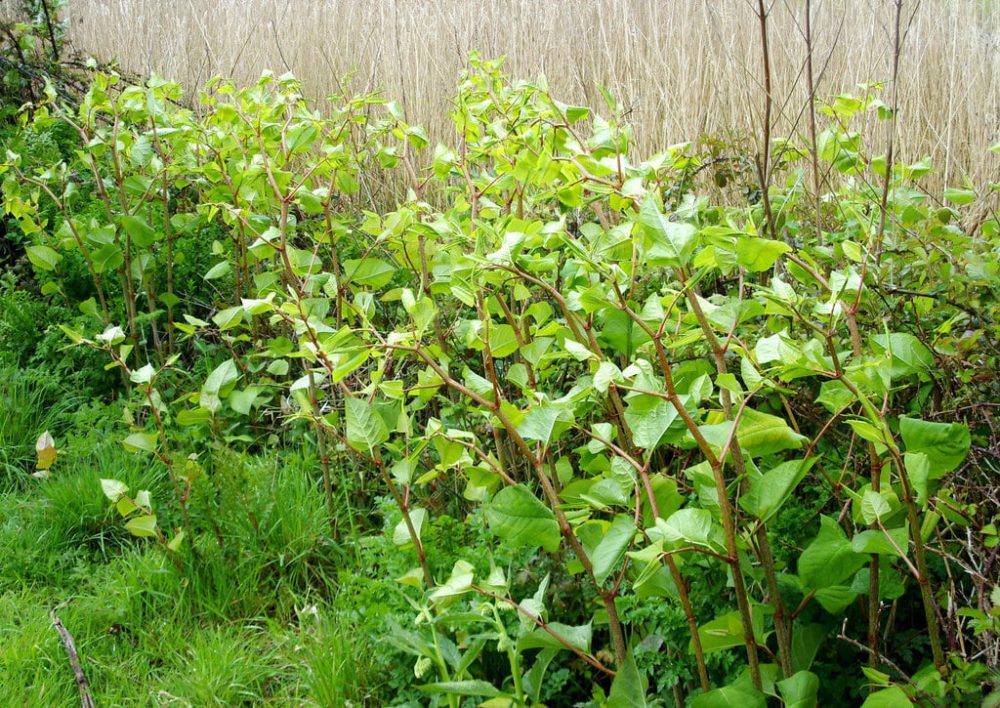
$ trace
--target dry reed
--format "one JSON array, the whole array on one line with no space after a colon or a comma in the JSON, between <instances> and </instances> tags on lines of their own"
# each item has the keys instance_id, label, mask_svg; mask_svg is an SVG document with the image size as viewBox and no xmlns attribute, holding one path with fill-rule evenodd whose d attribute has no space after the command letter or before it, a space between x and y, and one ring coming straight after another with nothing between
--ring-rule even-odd
<instances>
[{"instance_id":1,"label":"dry reed","mask_svg":"<svg viewBox=\"0 0 1000 708\"><path fill-rule=\"evenodd\" d=\"M447 138L449 100L470 49L488 56L507 55L512 74L531 78L543 72L557 93L568 101L601 106L596 84L606 85L629 108L639 154L720 131L751 129L760 117L759 55L753 2L739 0L281 0L70 0L66 12L74 45L104 60L115 58L128 70L159 73L194 89L216 73L249 82L264 69L295 72L312 96L333 92L340 77L352 72L356 89L380 88L403 105L411 121L425 126L436 139ZM908 23L899 91L898 146L903 160L932 155L942 181L954 183L967 175L978 181L996 178L998 162L987 150L1000 136L1000 10L993 0L903 0ZM892 2L888 0L813 0L815 58L821 96L853 90L857 83L885 80L889 75ZM777 135L803 131L802 110L805 104L803 0L772 0L770 14Z\"/></svg>"}]
</instances>

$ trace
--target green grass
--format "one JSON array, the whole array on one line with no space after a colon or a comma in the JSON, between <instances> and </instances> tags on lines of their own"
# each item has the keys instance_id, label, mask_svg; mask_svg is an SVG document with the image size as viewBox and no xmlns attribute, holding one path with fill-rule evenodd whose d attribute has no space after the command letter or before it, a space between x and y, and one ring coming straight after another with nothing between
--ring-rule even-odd
<instances>
[{"instance_id":1,"label":"green grass","mask_svg":"<svg viewBox=\"0 0 1000 708\"><path fill-rule=\"evenodd\" d=\"M50 608L65 602L58 615L74 637L98 706L371 705L376 650L346 610L337 579L345 556L329 538L329 527L313 464L307 458L269 454L254 458L228 451L216 453L192 493L192 513L197 528L196 559L186 550L179 570L155 544L129 536L101 492L100 479L113 476L135 490L148 488L165 527L179 523L164 470L151 459L126 453L119 444L118 407L80 408L68 403L52 405L52 394L37 382L7 376L0 385L0 416L6 476L0 497L0 705L35 706L73 705L78 699L70 664L49 616ZM54 431L61 453L49 479L30 478L34 438L46 427ZM29 455L19 438L30 439Z\"/></svg>"},{"instance_id":2,"label":"green grass","mask_svg":"<svg viewBox=\"0 0 1000 708\"><path fill-rule=\"evenodd\" d=\"M79 400L53 383L34 380L12 367L0 367L0 489L24 483L29 473L34 470L35 450L34 445L39 435L46 430L50 430L55 434L60 431L65 414L79 404Z\"/></svg>"}]
</instances>

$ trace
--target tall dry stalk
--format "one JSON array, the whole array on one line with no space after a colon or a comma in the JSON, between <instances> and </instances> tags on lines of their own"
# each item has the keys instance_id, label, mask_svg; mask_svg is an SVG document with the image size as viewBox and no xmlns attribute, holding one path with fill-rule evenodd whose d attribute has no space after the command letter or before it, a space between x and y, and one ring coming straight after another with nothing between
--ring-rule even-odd
<instances>
[{"instance_id":1,"label":"tall dry stalk","mask_svg":"<svg viewBox=\"0 0 1000 708\"><path fill-rule=\"evenodd\" d=\"M744 0L578 0L569 4L519 0L501 3L467 0L241 0L221 3L214 0L73 0L68 7L71 41L102 59L118 58L127 70L154 72L180 81L193 90L216 73L248 82L265 69L293 71L317 97L338 90L337 78L353 71L356 89L384 88L389 98L404 99L407 116L438 140L451 133L447 115L456 79L470 50L508 57L517 76L534 76L544 72L557 94L569 101L601 106L596 84L603 84L621 98L635 127L637 153L646 155L670 144L735 127L750 127L742 77L755 76L760 60L759 37L746 29L754 22L757 6ZM996 4L970 0L924 0L906 39L914 50L900 82L896 153L903 161L929 154L952 181L967 173L977 182L995 176L998 160L987 151L1000 134L1000 17ZM824 57L823 93L851 91L856 83L888 79L883 27L892 25L892 3L867 0L813 0L811 10L811 43L815 57ZM768 15L775 110L771 135L787 135L796 125L810 93L801 65L800 6L778 1Z\"/></svg>"}]
</instances>

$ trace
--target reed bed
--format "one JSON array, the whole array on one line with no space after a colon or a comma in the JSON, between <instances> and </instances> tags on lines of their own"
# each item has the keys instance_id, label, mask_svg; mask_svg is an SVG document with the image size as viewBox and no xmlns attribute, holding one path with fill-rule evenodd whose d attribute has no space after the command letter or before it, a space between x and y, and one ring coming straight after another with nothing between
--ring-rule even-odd
<instances>
[{"instance_id":1,"label":"reed bed","mask_svg":"<svg viewBox=\"0 0 1000 708\"><path fill-rule=\"evenodd\" d=\"M729 131L750 131L759 125L762 101L756 3L743 0L229 0L70 0L65 12L73 45L103 60L116 59L124 69L172 77L193 90L217 73L247 82L266 69L298 75L311 96L334 93L342 76L351 75L354 90L380 89L400 102L412 122L423 125L436 140L448 138L450 97L471 49L488 56L506 55L513 74L532 78L542 74L567 102L602 105L596 85L605 85L625 104L635 131L637 154L648 154L671 144ZM1000 161L987 149L1000 138L1000 11L994 0L902 0L905 36L898 99L898 151L903 160L932 156L941 183L956 183L968 175L977 183L996 178ZM889 0L812 0L815 63L821 97L854 90L857 84L890 78L893 2ZM804 0L769 0L776 135L803 133L808 96L805 83Z\"/></svg>"}]
</instances>

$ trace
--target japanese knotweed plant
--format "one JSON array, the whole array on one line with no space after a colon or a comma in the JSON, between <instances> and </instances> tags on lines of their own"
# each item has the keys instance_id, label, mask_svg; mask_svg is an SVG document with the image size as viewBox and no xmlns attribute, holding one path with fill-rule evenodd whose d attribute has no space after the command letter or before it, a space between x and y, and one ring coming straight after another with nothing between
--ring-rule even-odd
<instances>
[{"instance_id":1,"label":"japanese knotweed plant","mask_svg":"<svg viewBox=\"0 0 1000 708\"><path fill-rule=\"evenodd\" d=\"M230 238L211 245L218 261L204 277L220 284L218 301L173 323L184 341L220 343L230 355L193 389L167 404L151 396L161 367L133 365L139 351L114 327L103 335L109 355L147 395L157 432L147 447L163 457L174 425L219 430L267 410L308 422L315 436L332 521L337 502L332 469L352 457L394 498L401 520L393 538L416 566L399 579L415 611L415 627L397 632L396 642L417 657L414 673L434 699L455 706L473 695L494 706L539 703L545 670L560 652L570 652L595 679L595 700L638 706L665 686L640 671L633 655L650 633L633 608L675 602L688 626L694 680L677 689L699 705L817 704L820 686L812 661L834 625L871 659L865 671L882 705L951 698L949 642L941 633L941 592L928 555L945 547L941 528L969 525L971 511L951 498L946 478L970 452L970 431L963 422L930 420L948 385L937 372L980 367L996 337L996 223L970 236L916 187L924 166L871 156L851 123L869 112L892 114L871 97L840 96L818 112L829 120L814 142L774 141L773 161L785 175L760 203L731 208L676 189L700 166L693 147L681 144L639 163L632 156L620 105L605 95L608 117L554 100L544 82L510 82L497 62L473 58L454 101L455 145L424 154L428 138L395 107L371 96L339 97L324 115L309 107L292 78L266 76L248 90L216 82L202 95L203 114L165 108L150 119L150 100L101 99L112 124L90 129L113 137L122 115L145 115L150 167L132 157L139 137L80 152L99 189L115 194L100 247L66 207L67 166L6 183L8 211L28 221L46 198L67 212L63 247L120 249L119 277L147 289L142 256L188 222L213 226ZM470 551L446 578L434 575L431 559L463 552L424 543L434 515L433 492L444 479L462 489L449 511L484 519L500 551L543 553L587 609L583 624L559 621L547 577L526 589L513 569ZM930 652L928 665L909 677L893 664L883 630L887 606L910 591L922 610ZM782 514L805 485L819 531L778 538ZM410 188L392 209L379 208L375 174L399 169ZM726 589L708 618L695 602L691 578L710 574ZM723 686L708 657L734 649L746 664ZM480 659L487 649L507 658L509 673L499 685L484 679ZM125 153L143 180L132 189L119 164ZM810 165L822 165L825 177L810 192ZM949 192L954 204L971 197L965 188Z\"/></svg>"}]
</instances>

